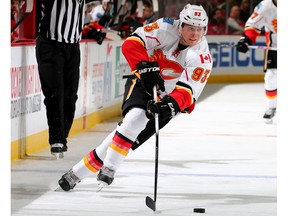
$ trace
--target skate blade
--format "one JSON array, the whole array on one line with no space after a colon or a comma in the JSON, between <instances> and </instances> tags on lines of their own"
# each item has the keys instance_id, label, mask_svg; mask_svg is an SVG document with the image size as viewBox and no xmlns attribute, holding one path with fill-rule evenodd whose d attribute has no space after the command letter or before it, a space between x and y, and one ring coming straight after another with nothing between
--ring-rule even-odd
<instances>
[{"instance_id":1,"label":"skate blade","mask_svg":"<svg viewBox=\"0 0 288 216\"><path fill-rule=\"evenodd\" d=\"M57 160L61 158L64 158L64 154L62 153L51 153L55 158Z\"/></svg>"},{"instance_id":2,"label":"skate blade","mask_svg":"<svg viewBox=\"0 0 288 216\"><path fill-rule=\"evenodd\" d=\"M58 184L57 187L53 190L56 192L60 192L64 191Z\"/></svg>"},{"instance_id":3,"label":"skate blade","mask_svg":"<svg viewBox=\"0 0 288 216\"><path fill-rule=\"evenodd\" d=\"M273 119L272 118L270 119L265 119L265 123L268 124L272 124L273 123Z\"/></svg>"},{"instance_id":4,"label":"skate blade","mask_svg":"<svg viewBox=\"0 0 288 216\"><path fill-rule=\"evenodd\" d=\"M108 186L108 184L106 182L98 181L98 184L96 190L98 192L102 190L103 188Z\"/></svg>"}]
</instances>

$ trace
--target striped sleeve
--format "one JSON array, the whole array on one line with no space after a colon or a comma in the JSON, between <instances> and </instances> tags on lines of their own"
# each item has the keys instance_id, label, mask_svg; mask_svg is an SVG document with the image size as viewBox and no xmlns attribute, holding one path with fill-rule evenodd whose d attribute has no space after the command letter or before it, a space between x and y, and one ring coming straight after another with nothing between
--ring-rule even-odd
<instances>
[{"instance_id":1,"label":"striped sleeve","mask_svg":"<svg viewBox=\"0 0 288 216\"><path fill-rule=\"evenodd\" d=\"M136 65L141 61L149 61L148 53L147 53L144 42L140 39L140 37L135 36L131 36L126 39L122 45L122 52L126 59L132 71L136 70L137 69Z\"/></svg>"},{"instance_id":2,"label":"striped sleeve","mask_svg":"<svg viewBox=\"0 0 288 216\"><path fill-rule=\"evenodd\" d=\"M39 25L40 29L40 33L44 38L60 42L69 43L78 43L81 38L82 29L84 24L84 18L85 0L42 0L40 5L41 15L41 20Z\"/></svg>"}]
</instances>

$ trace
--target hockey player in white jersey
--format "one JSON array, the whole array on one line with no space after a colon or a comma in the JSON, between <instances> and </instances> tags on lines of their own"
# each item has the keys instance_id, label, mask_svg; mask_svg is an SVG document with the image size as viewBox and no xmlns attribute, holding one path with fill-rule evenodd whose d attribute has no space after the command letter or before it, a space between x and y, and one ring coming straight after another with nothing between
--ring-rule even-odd
<instances>
[{"instance_id":1,"label":"hockey player in white jersey","mask_svg":"<svg viewBox=\"0 0 288 216\"><path fill-rule=\"evenodd\" d=\"M118 125L114 131L108 135L100 145L85 156L65 174L61 178L58 182L60 187L66 191L73 189L78 182L87 177L98 173L97 178L99 182L98 189L101 189L105 185L110 185L114 178L115 173L131 148L135 150L155 133L155 126L154 113L159 113L159 129L163 128L166 124L180 112L192 113L195 104L203 89L212 70L212 60L205 35L207 31L208 18L205 11L202 6L191 5L189 4L184 7L180 14L180 19L176 20L167 18L162 18L153 23L140 27L125 40L122 47L122 52L130 66L132 73L131 78L127 79L122 107L123 119ZM152 90L155 85L158 87L159 97L159 102L154 104Z\"/></svg>"},{"instance_id":2,"label":"hockey player in white jersey","mask_svg":"<svg viewBox=\"0 0 288 216\"><path fill-rule=\"evenodd\" d=\"M270 47L277 47L277 0L263 0L256 6L253 13L247 21L245 25L244 33L237 44L237 51L245 53L249 50L248 45L254 44L256 42L256 38L260 35L262 27L265 27L266 45ZM276 113L277 101L277 51L269 50L265 50L264 65L265 79L264 77L265 85L265 92L267 104L267 110L264 114L263 118L269 123L272 119Z\"/></svg>"}]
</instances>

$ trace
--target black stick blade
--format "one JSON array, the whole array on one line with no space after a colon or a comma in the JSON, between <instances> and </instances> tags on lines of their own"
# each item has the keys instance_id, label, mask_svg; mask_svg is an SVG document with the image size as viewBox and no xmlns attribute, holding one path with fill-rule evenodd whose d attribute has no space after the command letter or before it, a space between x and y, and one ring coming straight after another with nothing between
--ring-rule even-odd
<instances>
[{"instance_id":1,"label":"black stick blade","mask_svg":"<svg viewBox=\"0 0 288 216\"><path fill-rule=\"evenodd\" d=\"M156 211L156 204L153 199L148 196L146 196L146 204L148 207L154 211Z\"/></svg>"}]
</instances>

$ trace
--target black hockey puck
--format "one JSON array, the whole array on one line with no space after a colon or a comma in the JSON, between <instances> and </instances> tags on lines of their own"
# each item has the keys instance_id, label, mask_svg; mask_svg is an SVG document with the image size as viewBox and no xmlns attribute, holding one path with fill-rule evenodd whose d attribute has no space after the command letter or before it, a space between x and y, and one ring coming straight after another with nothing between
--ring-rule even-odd
<instances>
[{"instance_id":1,"label":"black hockey puck","mask_svg":"<svg viewBox=\"0 0 288 216\"><path fill-rule=\"evenodd\" d=\"M194 208L193 211L195 213L205 213L205 208Z\"/></svg>"}]
</instances>

